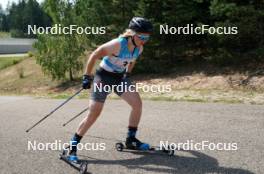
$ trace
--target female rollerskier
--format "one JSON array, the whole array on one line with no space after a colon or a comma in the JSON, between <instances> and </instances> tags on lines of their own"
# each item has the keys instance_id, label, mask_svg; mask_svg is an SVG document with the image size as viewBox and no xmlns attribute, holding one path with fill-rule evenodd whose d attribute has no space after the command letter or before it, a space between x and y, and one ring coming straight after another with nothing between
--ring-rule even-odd
<instances>
[{"instance_id":1,"label":"female rollerskier","mask_svg":"<svg viewBox=\"0 0 264 174\"><path fill-rule=\"evenodd\" d=\"M92 86L89 108L89 112L86 118L82 120L76 132L72 138L70 143L69 160L74 161L78 161L77 152L77 145L87 131L94 123L100 114L103 108L105 99L109 93L105 91L95 90L95 85L127 85L128 88L132 84L129 78L129 74L132 70L138 57L142 53L144 44L148 41L153 28L152 24L147 19L140 17L134 17L130 22L127 30L120 36L98 47L89 57L83 78L82 85L84 89L88 89ZM136 138L137 127L140 121L142 110L142 102L138 93L134 91L118 91L113 88L115 93L127 102L131 107L131 111L129 119L128 131L126 141L127 148L143 150L147 150L150 148L149 144L142 142ZM103 58L93 78L92 71L96 61L101 58Z\"/></svg>"}]
</instances>

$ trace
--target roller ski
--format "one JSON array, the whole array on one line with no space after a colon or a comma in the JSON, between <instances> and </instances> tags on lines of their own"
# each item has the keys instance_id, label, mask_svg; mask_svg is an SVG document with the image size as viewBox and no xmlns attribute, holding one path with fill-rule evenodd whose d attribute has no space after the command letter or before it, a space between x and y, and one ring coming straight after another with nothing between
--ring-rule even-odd
<instances>
[{"instance_id":1,"label":"roller ski","mask_svg":"<svg viewBox=\"0 0 264 174\"><path fill-rule=\"evenodd\" d=\"M60 159L64 161L80 172L80 174L84 174L87 173L87 162L83 160L80 160L77 156L77 146L80 141L82 137L77 134L75 134L72 138L70 142L70 144L67 148L63 150L62 154L60 154Z\"/></svg>"},{"instance_id":2,"label":"roller ski","mask_svg":"<svg viewBox=\"0 0 264 174\"><path fill-rule=\"evenodd\" d=\"M74 154L70 154L69 152L69 148L65 149L64 149L60 155L60 159L64 161L70 165L74 168L78 170L80 174L84 174L87 173L87 165L88 165L86 161L78 159L77 155L73 153Z\"/></svg>"},{"instance_id":3,"label":"roller ski","mask_svg":"<svg viewBox=\"0 0 264 174\"><path fill-rule=\"evenodd\" d=\"M163 153L168 155L169 156L173 156L174 154L174 150L169 148L169 147L165 149L166 148L161 148L157 146L150 146L149 144L145 143L143 143L136 138L134 137L129 137L131 138L127 138L125 142L119 142L115 144L115 146L116 150L121 152L122 151L126 150L127 151L135 151L155 153Z\"/></svg>"}]
</instances>

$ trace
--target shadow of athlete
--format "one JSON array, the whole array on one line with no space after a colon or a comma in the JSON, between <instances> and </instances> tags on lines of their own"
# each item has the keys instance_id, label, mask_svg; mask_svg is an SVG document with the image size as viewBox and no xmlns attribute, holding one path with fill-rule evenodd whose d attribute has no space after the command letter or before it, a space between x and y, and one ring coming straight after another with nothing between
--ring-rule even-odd
<instances>
[{"instance_id":1,"label":"shadow of athlete","mask_svg":"<svg viewBox=\"0 0 264 174\"><path fill-rule=\"evenodd\" d=\"M255 174L247 170L241 169L232 168L224 167L219 166L218 161L214 158L197 151L183 151L189 153L195 157L191 157L175 156L169 157L165 155L149 154L146 152L133 151L128 153L143 155L138 158L133 159L115 160L104 160L92 158L88 156L82 156L93 160L85 160L89 164L110 165L121 165L126 167L130 169L139 169L144 170L148 172L155 173L167 173L188 174L206 174L210 173L225 174ZM158 167L148 166L150 165L154 165ZM126 153L125 151L120 153ZM165 168L159 168L161 167L167 167Z\"/></svg>"}]
</instances>

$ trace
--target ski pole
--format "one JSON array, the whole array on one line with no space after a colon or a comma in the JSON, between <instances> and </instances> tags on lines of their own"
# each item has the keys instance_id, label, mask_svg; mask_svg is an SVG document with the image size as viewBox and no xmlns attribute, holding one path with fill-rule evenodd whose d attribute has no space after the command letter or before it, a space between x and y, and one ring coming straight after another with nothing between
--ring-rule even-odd
<instances>
[{"instance_id":1,"label":"ski pole","mask_svg":"<svg viewBox=\"0 0 264 174\"><path fill-rule=\"evenodd\" d=\"M65 123L62 125L65 126L79 116L85 112L90 108L88 107L86 108L79 113L75 116L69 120Z\"/></svg>"},{"instance_id":2,"label":"ski pole","mask_svg":"<svg viewBox=\"0 0 264 174\"><path fill-rule=\"evenodd\" d=\"M80 93L83 89L82 87L80 90L75 93L75 94L70 97L65 101L62 103L48 114L43 117L42 119L37 122L32 126L25 131L28 132L43 121L44 120L50 116L51 115L57 110L69 101L74 97Z\"/></svg>"}]
</instances>

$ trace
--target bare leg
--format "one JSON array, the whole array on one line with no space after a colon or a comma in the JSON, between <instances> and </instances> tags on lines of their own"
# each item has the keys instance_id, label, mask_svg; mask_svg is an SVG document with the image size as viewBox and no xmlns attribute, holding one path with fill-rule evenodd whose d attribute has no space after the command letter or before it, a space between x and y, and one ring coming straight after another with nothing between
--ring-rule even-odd
<instances>
[{"instance_id":1,"label":"bare leg","mask_svg":"<svg viewBox=\"0 0 264 174\"><path fill-rule=\"evenodd\" d=\"M139 124L142 112L142 102L140 97L138 93L136 92L126 92L122 94L121 97L123 99L130 105L132 109L130 113L129 122L129 126L132 127L138 127L138 123Z\"/></svg>"},{"instance_id":2,"label":"bare leg","mask_svg":"<svg viewBox=\"0 0 264 174\"><path fill-rule=\"evenodd\" d=\"M130 105L132 109L130 115L129 121L128 132L126 140L126 147L130 149L134 149L147 150L150 148L149 144L145 143L143 143L136 138L135 139L138 125L139 124L142 112L142 102L140 97L138 93L136 92L126 92L121 95L121 99L122 98Z\"/></svg>"},{"instance_id":3,"label":"bare leg","mask_svg":"<svg viewBox=\"0 0 264 174\"><path fill-rule=\"evenodd\" d=\"M77 130L77 134L81 136L85 136L84 135L97 119L101 112L104 105L104 103L100 102L95 102L97 101L90 100L89 108L89 112L86 118L84 118L80 124L79 125L79 126Z\"/></svg>"}]
</instances>

